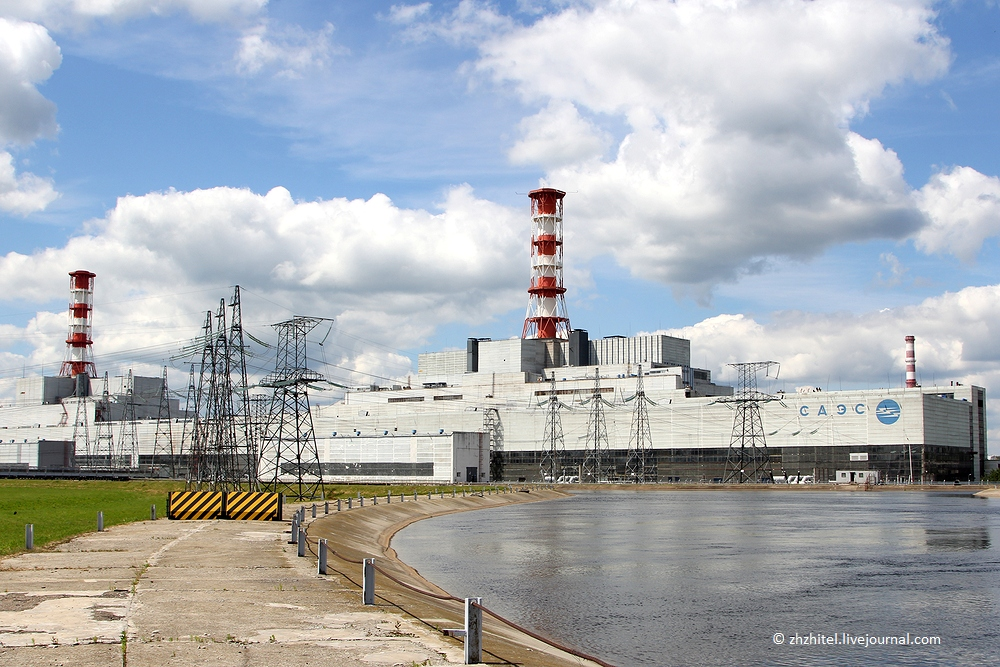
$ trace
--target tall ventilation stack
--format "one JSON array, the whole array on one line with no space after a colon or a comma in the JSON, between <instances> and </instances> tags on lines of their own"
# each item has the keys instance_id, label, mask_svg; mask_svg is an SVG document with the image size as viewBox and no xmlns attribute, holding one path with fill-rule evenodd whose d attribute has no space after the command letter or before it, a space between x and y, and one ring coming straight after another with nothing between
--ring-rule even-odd
<instances>
[{"instance_id":1,"label":"tall ventilation stack","mask_svg":"<svg viewBox=\"0 0 1000 667\"><path fill-rule=\"evenodd\" d=\"M67 345L66 356L60 371L61 377L76 377L81 374L89 378L96 377L96 367L93 360L92 342L92 321L94 286L96 274L83 270L70 272L69 334L66 341Z\"/></svg>"},{"instance_id":2,"label":"tall ventilation stack","mask_svg":"<svg viewBox=\"0 0 1000 667\"><path fill-rule=\"evenodd\" d=\"M563 199L566 193L552 188L543 188L530 191L532 224L531 255L532 275L529 290L529 302L521 338L530 339L569 339L570 327L564 295L566 290L563 284Z\"/></svg>"},{"instance_id":3,"label":"tall ventilation stack","mask_svg":"<svg viewBox=\"0 0 1000 667\"><path fill-rule=\"evenodd\" d=\"M915 337L911 335L905 336L905 351L906 379L905 386L908 388L914 388L918 386L916 378L915 343Z\"/></svg>"}]
</instances>

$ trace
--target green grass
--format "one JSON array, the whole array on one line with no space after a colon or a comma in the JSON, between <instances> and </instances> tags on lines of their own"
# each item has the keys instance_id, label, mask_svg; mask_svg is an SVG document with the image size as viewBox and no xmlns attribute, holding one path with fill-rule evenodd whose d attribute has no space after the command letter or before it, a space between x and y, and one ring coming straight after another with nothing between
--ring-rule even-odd
<instances>
[{"instance_id":1,"label":"green grass","mask_svg":"<svg viewBox=\"0 0 1000 667\"><path fill-rule=\"evenodd\" d=\"M127 482L52 480L0 480L0 556L24 550L24 524L34 523L35 549L87 532L96 531L97 511L103 511L105 527L149 518L151 505L156 504L158 518L165 517L167 493L172 490L183 490L184 482L154 481L131 481Z\"/></svg>"},{"instance_id":2,"label":"green grass","mask_svg":"<svg viewBox=\"0 0 1000 667\"><path fill-rule=\"evenodd\" d=\"M151 505L156 504L158 518L165 518L168 491L186 489L183 481L131 481L125 482L58 480L0 480L0 556L24 551L24 530L26 524L34 523L35 549L84 533L96 530L97 511L103 511L105 527L148 519ZM376 495L384 499L388 491L397 497L401 492L411 498L414 492L426 497L427 492L450 495L453 487L461 495L463 487L467 493L500 488L492 485L451 486L445 485L386 485L326 484L325 493L327 500L355 498L360 494L367 498ZM287 496L287 502L301 502Z\"/></svg>"}]
</instances>

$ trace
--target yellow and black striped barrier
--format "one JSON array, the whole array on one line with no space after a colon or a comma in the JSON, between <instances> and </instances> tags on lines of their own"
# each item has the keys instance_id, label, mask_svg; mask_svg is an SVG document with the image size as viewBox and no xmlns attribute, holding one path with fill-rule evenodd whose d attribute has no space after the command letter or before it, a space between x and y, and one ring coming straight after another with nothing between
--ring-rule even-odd
<instances>
[{"instance_id":1,"label":"yellow and black striped barrier","mask_svg":"<svg viewBox=\"0 0 1000 667\"><path fill-rule=\"evenodd\" d=\"M168 519L191 520L200 520L221 518L223 509L223 493L208 491L181 491L168 493L167 513Z\"/></svg>"},{"instance_id":2,"label":"yellow and black striped barrier","mask_svg":"<svg viewBox=\"0 0 1000 667\"><path fill-rule=\"evenodd\" d=\"M167 513L168 519L185 520L203 520L220 519L243 520L267 520L280 521L282 517L282 497L280 493L246 492L181 491L168 493Z\"/></svg>"},{"instance_id":3,"label":"yellow and black striped barrier","mask_svg":"<svg viewBox=\"0 0 1000 667\"><path fill-rule=\"evenodd\" d=\"M281 494L277 493L253 492L229 492L225 494L223 515L225 519L238 520L271 520L276 521L281 520L282 512Z\"/></svg>"}]
</instances>

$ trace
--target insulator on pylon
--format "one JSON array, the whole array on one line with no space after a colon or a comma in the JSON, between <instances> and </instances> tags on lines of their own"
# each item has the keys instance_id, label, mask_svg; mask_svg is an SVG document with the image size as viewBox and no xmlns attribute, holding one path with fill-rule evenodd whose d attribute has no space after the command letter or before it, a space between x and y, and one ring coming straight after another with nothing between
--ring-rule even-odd
<instances>
[{"instance_id":1,"label":"insulator on pylon","mask_svg":"<svg viewBox=\"0 0 1000 667\"><path fill-rule=\"evenodd\" d=\"M521 338L534 339L569 339L570 327L564 294L566 290L563 284L563 199L566 193L552 188L542 188L528 192L531 203L532 231L530 255L532 272L529 290L529 302Z\"/></svg>"},{"instance_id":2,"label":"insulator on pylon","mask_svg":"<svg viewBox=\"0 0 1000 667\"><path fill-rule=\"evenodd\" d=\"M94 285L96 274L83 270L70 272L69 333L66 341L67 347L65 359L61 367L60 376L67 377L75 377L82 373L92 378L96 376L96 367L93 360L92 342L92 324Z\"/></svg>"}]
</instances>

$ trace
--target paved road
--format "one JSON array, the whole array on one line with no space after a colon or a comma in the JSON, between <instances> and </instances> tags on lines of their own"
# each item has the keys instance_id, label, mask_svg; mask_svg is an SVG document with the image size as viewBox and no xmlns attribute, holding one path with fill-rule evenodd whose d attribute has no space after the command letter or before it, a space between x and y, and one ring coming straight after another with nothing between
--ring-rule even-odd
<instances>
[{"instance_id":1,"label":"paved road","mask_svg":"<svg viewBox=\"0 0 1000 667\"><path fill-rule=\"evenodd\" d=\"M365 666L462 663L462 645L388 609L365 610L359 603L359 594L315 573L315 560L296 557L294 545L287 545L288 523L219 521L190 522L161 520L114 527L104 532L85 535L50 550L0 560L0 665L139 665L300 666L309 665Z\"/></svg>"}]
</instances>

